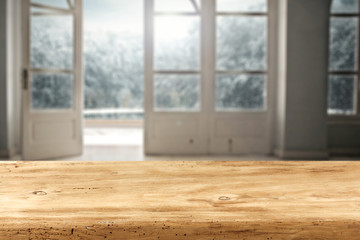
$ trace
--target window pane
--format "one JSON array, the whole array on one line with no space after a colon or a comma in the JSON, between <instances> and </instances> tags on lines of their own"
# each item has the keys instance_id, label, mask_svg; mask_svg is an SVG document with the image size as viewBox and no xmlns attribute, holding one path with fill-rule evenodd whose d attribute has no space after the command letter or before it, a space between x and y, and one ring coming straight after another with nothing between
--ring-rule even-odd
<instances>
[{"instance_id":1,"label":"window pane","mask_svg":"<svg viewBox=\"0 0 360 240\"><path fill-rule=\"evenodd\" d=\"M33 68L44 68L67 69L73 69L73 16L33 16L31 19L31 64Z\"/></svg>"},{"instance_id":2,"label":"window pane","mask_svg":"<svg viewBox=\"0 0 360 240\"><path fill-rule=\"evenodd\" d=\"M154 80L155 110L180 111L194 111L199 110L200 104L200 76L191 74L183 75L155 75Z\"/></svg>"},{"instance_id":3,"label":"window pane","mask_svg":"<svg viewBox=\"0 0 360 240\"><path fill-rule=\"evenodd\" d=\"M267 10L267 0L217 0L217 11L222 12L266 12Z\"/></svg>"},{"instance_id":4,"label":"window pane","mask_svg":"<svg viewBox=\"0 0 360 240\"><path fill-rule=\"evenodd\" d=\"M196 16L157 16L155 19L155 54L155 61L154 68L157 70L200 70L200 18Z\"/></svg>"},{"instance_id":5,"label":"window pane","mask_svg":"<svg viewBox=\"0 0 360 240\"><path fill-rule=\"evenodd\" d=\"M330 41L330 70L356 70L356 55L358 32L357 34L358 18L331 18Z\"/></svg>"},{"instance_id":6,"label":"window pane","mask_svg":"<svg viewBox=\"0 0 360 240\"><path fill-rule=\"evenodd\" d=\"M95 111L99 110L99 114L90 115L86 115L86 118L142 118L141 114L100 114L101 110L116 110L132 111L135 109L143 109L144 93L144 63L143 28L143 0L86 0L84 3L84 62L85 84L85 109Z\"/></svg>"},{"instance_id":7,"label":"window pane","mask_svg":"<svg viewBox=\"0 0 360 240\"><path fill-rule=\"evenodd\" d=\"M31 0L31 3L41 4L44 5L54 7L69 9L69 7L67 1L68 0Z\"/></svg>"},{"instance_id":8,"label":"window pane","mask_svg":"<svg viewBox=\"0 0 360 240\"><path fill-rule=\"evenodd\" d=\"M241 75L223 74L217 75L216 88L216 110L265 110L265 105L266 94L265 83L266 79L264 75Z\"/></svg>"},{"instance_id":9,"label":"window pane","mask_svg":"<svg viewBox=\"0 0 360 240\"><path fill-rule=\"evenodd\" d=\"M217 22L217 70L266 70L267 40L267 21L266 17L237 17L239 16L232 17L227 16L223 17L218 17Z\"/></svg>"},{"instance_id":10,"label":"window pane","mask_svg":"<svg viewBox=\"0 0 360 240\"><path fill-rule=\"evenodd\" d=\"M355 13L359 12L359 8L358 3L359 5L359 0L333 0L332 3L331 13Z\"/></svg>"},{"instance_id":11,"label":"window pane","mask_svg":"<svg viewBox=\"0 0 360 240\"><path fill-rule=\"evenodd\" d=\"M196 12L196 10L194 6L191 1L192 0L155 0L155 12ZM201 0L197 0L195 1L198 7L199 8L200 8Z\"/></svg>"},{"instance_id":12,"label":"window pane","mask_svg":"<svg viewBox=\"0 0 360 240\"><path fill-rule=\"evenodd\" d=\"M50 74L33 74L32 77L32 108L40 110L49 109L68 109L72 108L73 104L73 76L68 74L60 74L56 75Z\"/></svg>"},{"instance_id":13,"label":"window pane","mask_svg":"<svg viewBox=\"0 0 360 240\"><path fill-rule=\"evenodd\" d=\"M355 112L354 106L355 92L355 77L351 76L331 76L329 84L329 114L354 114Z\"/></svg>"}]
</instances>

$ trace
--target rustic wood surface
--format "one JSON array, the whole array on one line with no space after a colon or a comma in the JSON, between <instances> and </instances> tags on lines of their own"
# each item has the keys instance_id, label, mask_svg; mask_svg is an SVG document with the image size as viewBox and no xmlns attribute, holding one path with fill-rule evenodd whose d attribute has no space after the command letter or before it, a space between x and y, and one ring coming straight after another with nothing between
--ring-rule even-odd
<instances>
[{"instance_id":1,"label":"rustic wood surface","mask_svg":"<svg viewBox=\"0 0 360 240\"><path fill-rule=\"evenodd\" d=\"M117 162L0 162L0 240L45 239L106 239L123 240L134 239L151 240L194 239L198 240L245 239L291 239L360 239L360 163L355 162Z\"/></svg>"}]
</instances>

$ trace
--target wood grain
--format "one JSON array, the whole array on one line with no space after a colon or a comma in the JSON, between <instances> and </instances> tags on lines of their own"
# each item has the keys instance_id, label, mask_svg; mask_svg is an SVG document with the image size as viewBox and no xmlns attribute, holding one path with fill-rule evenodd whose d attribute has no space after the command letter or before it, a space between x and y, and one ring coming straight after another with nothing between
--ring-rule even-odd
<instances>
[{"instance_id":1,"label":"wood grain","mask_svg":"<svg viewBox=\"0 0 360 240\"><path fill-rule=\"evenodd\" d=\"M194 239L198 240L245 239L360 239L360 163L354 162L115 162L0 162L0 239L8 240L37 239L134 239L151 240Z\"/></svg>"}]
</instances>

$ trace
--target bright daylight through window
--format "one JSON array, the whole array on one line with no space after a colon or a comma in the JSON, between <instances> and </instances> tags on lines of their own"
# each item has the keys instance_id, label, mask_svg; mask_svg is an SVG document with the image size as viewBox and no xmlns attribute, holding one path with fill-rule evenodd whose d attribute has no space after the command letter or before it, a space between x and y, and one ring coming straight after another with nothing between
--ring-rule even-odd
<instances>
[{"instance_id":1,"label":"bright daylight through window","mask_svg":"<svg viewBox=\"0 0 360 240\"><path fill-rule=\"evenodd\" d=\"M154 33L154 69L155 73L154 78L154 107L156 111L198 111L200 108L200 84L201 80L200 76L201 68L200 52L201 40L201 20L199 11L201 8L200 1L192 3L190 0L179 0L175 1L161 0L155 0Z\"/></svg>"},{"instance_id":2,"label":"bright daylight through window","mask_svg":"<svg viewBox=\"0 0 360 240\"><path fill-rule=\"evenodd\" d=\"M143 0L84 0L84 53L85 75L85 115L87 118L124 119L139 119L143 118L144 84L143 55Z\"/></svg>"},{"instance_id":3,"label":"bright daylight through window","mask_svg":"<svg viewBox=\"0 0 360 240\"><path fill-rule=\"evenodd\" d=\"M143 65L143 0L84 0L84 54L84 110L86 118L118 119L122 118L139 119L143 117L144 82ZM33 68L52 69L61 69L70 72L73 68L73 58L74 54L73 43L73 16L64 14L55 15L39 14L31 17L31 63ZM57 75L37 74L32 75L32 107L37 110L52 109L70 109L73 105L73 75L62 73ZM31 2L37 4L45 4L55 7L67 9L67 0L32 0Z\"/></svg>"},{"instance_id":4,"label":"bright daylight through window","mask_svg":"<svg viewBox=\"0 0 360 240\"><path fill-rule=\"evenodd\" d=\"M86 119L142 119L144 106L144 26L143 22L144 0L84 0L84 33L83 37L84 79L84 111ZM267 0L217 0L216 5L216 26L213 26L216 33L215 55L216 74L215 105L217 111L261 111L266 109L267 87ZM201 32L202 21L201 16L202 8L200 0L154 0L154 60L153 64L154 76L154 111L201 111L202 79L202 45ZM57 75L37 74L32 75L32 109L71 109L73 105L73 77L70 73L74 67L73 30L73 15L46 16L41 14L32 17L31 26L31 63L33 68L58 69L63 71ZM32 3L49 4L61 8L67 8L66 1L32 0ZM333 82L346 80L342 78ZM351 27L355 24L347 24Z\"/></svg>"}]
</instances>

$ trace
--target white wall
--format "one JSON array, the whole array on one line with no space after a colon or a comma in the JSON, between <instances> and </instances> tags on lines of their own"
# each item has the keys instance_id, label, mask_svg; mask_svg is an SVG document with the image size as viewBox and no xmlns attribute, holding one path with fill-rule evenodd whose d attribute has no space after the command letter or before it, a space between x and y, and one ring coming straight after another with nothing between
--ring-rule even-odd
<instances>
[{"instance_id":1,"label":"white wall","mask_svg":"<svg viewBox=\"0 0 360 240\"><path fill-rule=\"evenodd\" d=\"M350 156L354 155L359 156L360 154L360 120L355 121L350 121L341 123L337 122L329 124L328 133L328 143L329 151L332 156Z\"/></svg>"},{"instance_id":2,"label":"white wall","mask_svg":"<svg viewBox=\"0 0 360 240\"><path fill-rule=\"evenodd\" d=\"M0 32L5 33L0 35L0 157L7 158L14 156L19 152L20 146L20 93L21 71L21 17L21 0L0 0Z\"/></svg>"},{"instance_id":3,"label":"white wall","mask_svg":"<svg viewBox=\"0 0 360 240\"><path fill-rule=\"evenodd\" d=\"M329 22L330 0L280 0L279 15L281 20L279 34L279 48L280 46L279 65L278 110L277 129L279 129L277 155L284 158L309 159L328 158L327 133L327 96L328 62Z\"/></svg>"},{"instance_id":4,"label":"white wall","mask_svg":"<svg viewBox=\"0 0 360 240\"><path fill-rule=\"evenodd\" d=\"M6 52L7 44L7 36L6 32L7 26L6 28L7 21L6 17L7 17L7 0L0 0L0 59L0 157L8 154L7 149L8 151L8 134L7 127L8 129L7 112L7 71L6 67L7 59L7 50Z\"/></svg>"},{"instance_id":5,"label":"white wall","mask_svg":"<svg viewBox=\"0 0 360 240\"><path fill-rule=\"evenodd\" d=\"M9 125L9 139L11 154L14 155L20 153L21 143L21 127L20 123L21 107L21 91L22 69L22 33L21 25L22 20L21 16L22 12L21 4L22 0L8 0L8 46L9 51L8 58L9 56L8 62L11 64L8 64L8 89L10 93L9 98L9 115L8 119Z\"/></svg>"}]
</instances>

